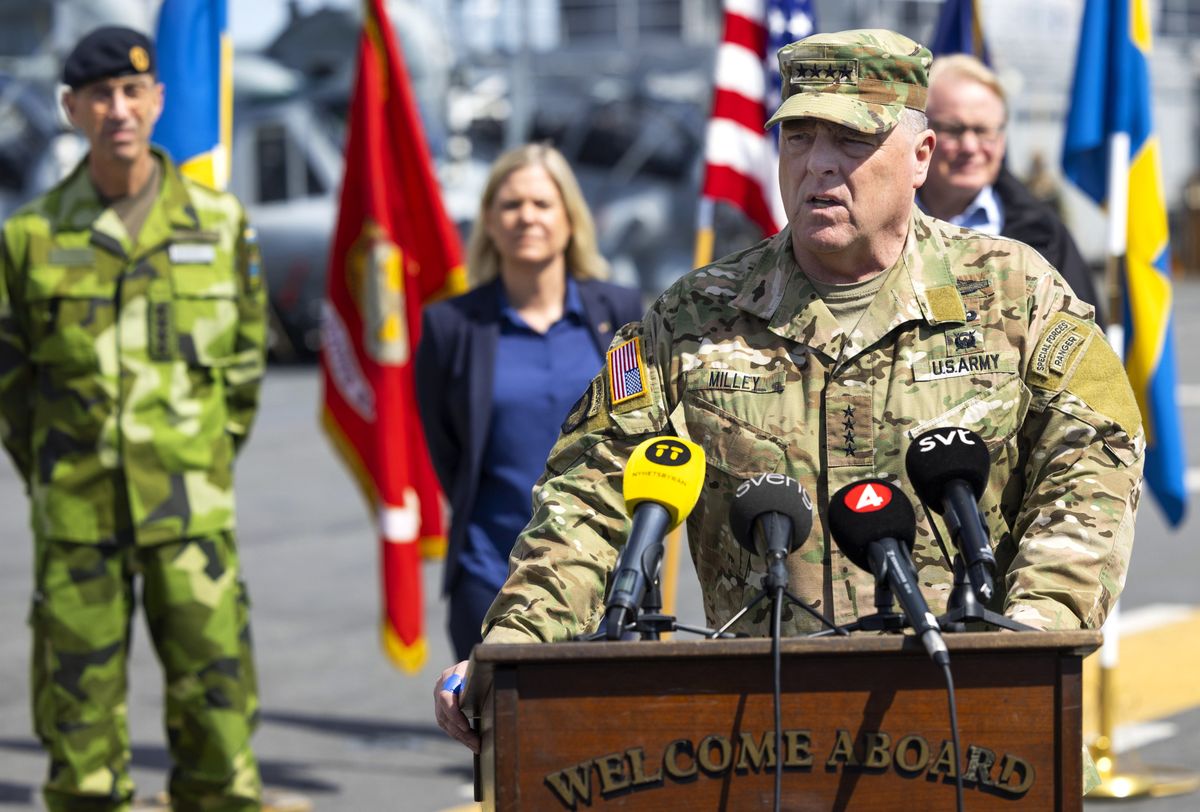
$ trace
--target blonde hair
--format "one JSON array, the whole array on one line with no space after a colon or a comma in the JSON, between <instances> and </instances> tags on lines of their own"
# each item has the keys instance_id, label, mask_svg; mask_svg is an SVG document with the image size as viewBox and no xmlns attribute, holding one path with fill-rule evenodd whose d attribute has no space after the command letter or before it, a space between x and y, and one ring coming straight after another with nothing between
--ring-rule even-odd
<instances>
[{"instance_id":1,"label":"blonde hair","mask_svg":"<svg viewBox=\"0 0 1200 812\"><path fill-rule=\"evenodd\" d=\"M492 165L481 199L478 215L473 225L468 244L467 264L470 287L477 287L495 278L500 270L500 255L485 226L485 218L502 184L514 171L531 166L542 167L554 182L560 193L568 219L571 236L565 251L565 263L569 273L578 280L607 279L609 274L608 262L599 254L594 223L575 176L566 160L560 152L548 144L526 144L503 153Z\"/></svg>"},{"instance_id":2,"label":"blonde hair","mask_svg":"<svg viewBox=\"0 0 1200 812\"><path fill-rule=\"evenodd\" d=\"M996 74L976 57L959 53L936 58L928 75L928 83L931 88L941 77L966 79L977 82L991 91L1000 99L1007 119L1008 106L1005 92Z\"/></svg>"}]
</instances>

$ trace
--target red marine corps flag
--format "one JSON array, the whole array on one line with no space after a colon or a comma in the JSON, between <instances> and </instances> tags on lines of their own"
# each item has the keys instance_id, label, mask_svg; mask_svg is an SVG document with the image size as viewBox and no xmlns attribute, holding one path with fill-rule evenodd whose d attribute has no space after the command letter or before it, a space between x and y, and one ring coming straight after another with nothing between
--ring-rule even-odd
<instances>
[{"instance_id":1,"label":"red marine corps flag","mask_svg":"<svg viewBox=\"0 0 1200 812\"><path fill-rule=\"evenodd\" d=\"M445 552L440 494L425 445L416 405L412 362L425 302L465 288L458 234L444 212L415 102L383 0L366 0L358 54L357 77L349 116L339 216L329 266L322 326L323 425L366 493L376 515L380 535L383 600L382 637L385 650L396 664L407 671L417 671L425 661L426 642L422 627L421 558Z\"/></svg>"}]
</instances>

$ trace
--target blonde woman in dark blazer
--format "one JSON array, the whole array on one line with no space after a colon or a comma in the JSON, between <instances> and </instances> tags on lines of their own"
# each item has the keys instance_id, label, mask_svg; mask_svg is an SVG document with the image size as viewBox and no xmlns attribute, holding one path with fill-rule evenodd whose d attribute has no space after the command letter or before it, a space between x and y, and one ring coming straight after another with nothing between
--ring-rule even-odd
<instances>
[{"instance_id":1,"label":"blonde woman in dark blazer","mask_svg":"<svg viewBox=\"0 0 1200 812\"><path fill-rule=\"evenodd\" d=\"M532 143L505 153L492 166L467 251L471 292L427 307L416 362L417 388L421 415L433 463L452 512L443 588L450 601L449 630L458 660L466 659L480 638L483 616L508 573L508 552L531 515L531 491L570 408L602 365L605 350L617 327L642 316L639 292L607 283L608 265L598 253L593 222L576 180L563 156L551 146Z\"/></svg>"}]
</instances>

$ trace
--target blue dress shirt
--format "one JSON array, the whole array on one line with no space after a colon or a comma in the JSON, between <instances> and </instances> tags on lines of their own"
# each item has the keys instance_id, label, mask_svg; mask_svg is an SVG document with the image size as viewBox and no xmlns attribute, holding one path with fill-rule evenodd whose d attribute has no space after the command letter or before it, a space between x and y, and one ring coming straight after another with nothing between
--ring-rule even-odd
<instances>
[{"instance_id":1,"label":"blue dress shirt","mask_svg":"<svg viewBox=\"0 0 1200 812\"><path fill-rule=\"evenodd\" d=\"M1003 205L997 196L992 185L986 185L959 215L946 219L952 224L995 236L1001 233L1004 223ZM929 213L918 195L917 202L921 210Z\"/></svg>"},{"instance_id":2,"label":"blue dress shirt","mask_svg":"<svg viewBox=\"0 0 1200 812\"><path fill-rule=\"evenodd\" d=\"M602 365L602 359L589 330L576 282L568 276L562 318L541 335L535 331L515 312L501 290L501 321L496 351L492 410L477 497L470 516L466 546L460 563L469 574L499 589L507 577L509 552L531 516L531 488L541 475L566 415Z\"/></svg>"}]
</instances>

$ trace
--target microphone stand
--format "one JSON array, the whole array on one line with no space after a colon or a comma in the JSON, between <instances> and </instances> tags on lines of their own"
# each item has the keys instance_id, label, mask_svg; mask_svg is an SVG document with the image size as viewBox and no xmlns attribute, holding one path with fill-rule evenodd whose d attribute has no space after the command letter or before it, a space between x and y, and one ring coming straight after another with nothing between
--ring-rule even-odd
<instances>
[{"instance_id":1,"label":"microphone stand","mask_svg":"<svg viewBox=\"0 0 1200 812\"><path fill-rule=\"evenodd\" d=\"M781 624L783 606L788 602L801 608L827 626L832 633L847 635L846 631L840 629L811 606L787 590L788 580L786 565L787 549L771 547L766 552L767 570L763 589L720 628L713 636L730 636L727 630L751 609L767 597L771 598L771 647L773 682L774 742L775 759L773 809L777 812L781 807L784 760L782 732Z\"/></svg>"},{"instance_id":2,"label":"microphone stand","mask_svg":"<svg viewBox=\"0 0 1200 812\"><path fill-rule=\"evenodd\" d=\"M768 565L764 586L753 599L742 608L711 636L716 637L727 636L727 630L757 604L769 597L775 602L787 602L802 609L822 623L827 629L816 634L834 633L847 636L847 631L839 628L824 616L819 613L809 604L796 596L787 589L788 578L784 562L786 551L769 550L768 555Z\"/></svg>"},{"instance_id":3,"label":"microphone stand","mask_svg":"<svg viewBox=\"0 0 1200 812\"><path fill-rule=\"evenodd\" d=\"M849 624L814 633L811 637L825 637L835 633L844 635L854 631L878 631L899 632L909 625L903 614L893 611L894 597L890 587L885 579L876 581L874 597L874 602L877 610L874 614L864 616Z\"/></svg>"},{"instance_id":4,"label":"microphone stand","mask_svg":"<svg viewBox=\"0 0 1200 812\"><path fill-rule=\"evenodd\" d=\"M735 638L735 634L717 631L707 628L680 624L675 616L663 614L661 591L658 579L647 578L648 587L641 603L640 611L630 614L631 618L622 627L622 641L629 635L633 635L642 640L660 640L663 633L686 632L713 639L722 638ZM605 615L596 631L573 638L578 641L593 641L605 639L607 635L607 619Z\"/></svg>"},{"instance_id":5,"label":"microphone stand","mask_svg":"<svg viewBox=\"0 0 1200 812\"><path fill-rule=\"evenodd\" d=\"M735 634L718 631L703 627L696 627L678 623L675 616L663 614L661 592L658 581L654 580L650 583L642 602L641 611L623 627L624 634L634 633L642 640L660 640L662 634L679 631L686 632L709 638L735 638ZM576 639L582 641L592 641L602 639L607 635L604 622L596 632L580 636Z\"/></svg>"},{"instance_id":6,"label":"microphone stand","mask_svg":"<svg viewBox=\"0 0 1200 812\"><path fill-rule=\"evenodd\" d=\"M938 624L944 632L967 632L967 623L988 623L994 629L1001 629L1013 631L1034 631L1033 628L988 609L978 599L972 586L967 568L961 553L956 553L953 560L954 584L947 603L947 612L937 618Z\"/></svg>"}]
</instances>

